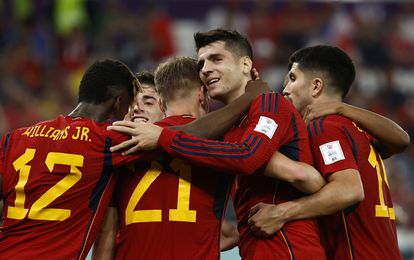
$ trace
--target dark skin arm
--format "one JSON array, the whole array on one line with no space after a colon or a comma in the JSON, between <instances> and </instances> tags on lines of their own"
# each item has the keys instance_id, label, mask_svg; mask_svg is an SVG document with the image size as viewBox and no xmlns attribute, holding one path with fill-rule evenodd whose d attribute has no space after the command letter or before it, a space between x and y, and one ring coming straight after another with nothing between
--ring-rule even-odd
<instances>
[{"instance_id":1,"label":"dark skin arm","mask_svg":"<svg viewBox=\"0 0 414 260\"><path fill-rule=\"evenodd\" d=\"M212 112L186 125L170 127L173 129L183 131L191 135L197 136L197 137L213 139L220 137L231 127L250 106L251 102L259 95L269 91L268 84L259 79L248 81L245 90L245 94L244 94L234 101L222 108ZM213 125L216 127L211 127Z\"/></svg>"},{"instance_id":2,"label":"dark skin arm","mask_svg":"<svg viewBox=\"0 0 414 260\"><path fill-rule=\"evenodd\" d=\"M383 158L387 158L395 154L403 152L410 144L410 138L407 132L406 132L395 122L385 117L370 111L360 108L342 102L338 102L328 102L317 104L313 104L308 106L304 116L305 121L308 122L315 118L330 114L339 114L349 118L355 122L360 127L372 135L377 140L374 144Z\"/></svg>"}]
</instances>

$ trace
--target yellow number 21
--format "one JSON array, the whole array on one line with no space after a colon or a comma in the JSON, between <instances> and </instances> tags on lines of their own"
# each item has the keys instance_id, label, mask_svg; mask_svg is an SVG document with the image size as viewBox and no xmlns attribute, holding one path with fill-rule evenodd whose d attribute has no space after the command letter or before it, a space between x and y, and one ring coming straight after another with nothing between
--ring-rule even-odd
<instances>
[{"instance_id":1,"label":"yellow number 21","mask_svg":"<svg viewBox=\"0 0 414 260\"><path fill-rule=\"evenodd\" d=\"M136 206L144 194L150 186L162 172L162 167L158 162L154 161L151 164L151 168L145 173L132 194L125 211L125 218L126 226L133 223L152 222L162 222L162 209L140 210L135 210ZM192 222L196 222L196 211L189 209L190 194L191 188L191 166L186 164L182 160L175 159L170 163L170 167L175 171L179 171L177 204L177 209L169 209L169 221Z\"/></svg>"},{"instance_id":2,"label":"yellow number 21","mask_svg":"<svg viewBox=\"0 0 414 260\"><path fill-rule=\"evenodd\" d=\"M71 213L71 209L49 208L45 208L78 182L82 178L82 174L78 167L83 167L84 157L81 155L54 152L49 152L45 160L45 164L51 174L56 164L70 166L70 173L50 188L33 203L30 208L26 208L25 205L26 195L24 189L28 181L31 168L28 162L32 161L35 155L36 151L35 149L27 148L24 154L14 161L13 164L14 169L19 173L19 178L15 188L16 197L15 199L14 206L8 206L7 217L13 219L23 219L28 215L28 219L55 221L62 221L70 217Z\"/></svg>"}]
</instances>

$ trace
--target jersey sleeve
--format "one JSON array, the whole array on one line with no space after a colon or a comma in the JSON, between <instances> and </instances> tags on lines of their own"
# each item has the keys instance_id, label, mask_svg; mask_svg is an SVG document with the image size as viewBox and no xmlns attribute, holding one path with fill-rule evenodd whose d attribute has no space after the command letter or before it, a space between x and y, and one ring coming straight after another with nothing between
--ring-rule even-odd
<instances>
[{"instance_id":1,"label":"jersey sleeve","mask_svg":"<svg viewBox=\"0 0 414 260\"><path fill-rule=\"evenodd\" d=\"M343 170L350 169L358 169L355 152L355 144L351 143L353 139L350 132L344 125L339 122L335 122L324 118L320 118L309 123L308 130L311 140L315 163L317 168L326 179L331 173Z\"/></svg>"},{"instance_id":2,"label":"jersey sleeve","mask_svg":"<svg viewBox=\"0 0 414 260\"><path fill-rule=\"evenodd\" d=\"M272 155L281 145L289 139L289 131L291 127L292 120L294 121L298 118L293 118L295 110L292 105L279 94L273 93L268 93L257 97L250 107L248 118L248 124L241 138L233 142L221 141L215 141L191 136L183 132L166 129L163 130L157 144L173 156L177 156L193 163L215 168L221 171L248 175L252 174L266 163Z\"/></svg>"}]
</instances>

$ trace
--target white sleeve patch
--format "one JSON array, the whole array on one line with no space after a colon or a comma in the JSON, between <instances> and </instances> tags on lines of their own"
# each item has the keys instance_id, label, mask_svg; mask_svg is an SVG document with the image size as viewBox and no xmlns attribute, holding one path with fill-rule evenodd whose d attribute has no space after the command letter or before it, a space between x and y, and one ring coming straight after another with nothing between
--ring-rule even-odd
<instances>
[{"instance_id":1,"label":"white sleeve patch","mask_svg":"<svg viewBox=\"0 0 414 260\"><path fill-rule=\"evenodd\" d=\"M329 165L341 160L344 160L345 158L339 142L339 140L335 141L333 141L319 146L325 165Z\"/></svg>"},{"instance_id":2,"label":"white sleeve patch","mask_svg":"<svg viewBox=\"0 0 414 260\"><path fill-rule=\"evenodd\" d=\"M269 137L271 139L273 136L278 126L278 124L272 119L264 116L260 116L259 121L256 126L254 130L254 131L262 133Z\"/></svg>"}]
</instances>

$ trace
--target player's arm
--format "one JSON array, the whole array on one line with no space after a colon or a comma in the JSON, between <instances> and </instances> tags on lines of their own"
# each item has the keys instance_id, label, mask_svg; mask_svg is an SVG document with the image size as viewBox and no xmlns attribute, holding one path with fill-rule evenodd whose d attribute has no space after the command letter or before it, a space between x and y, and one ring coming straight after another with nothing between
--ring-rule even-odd
<instances>
[{"instance_id":1,"label":"player's arm","mask_svg":"<svg viewBox=\"0 0 414 260\"><path fill-rule=\"evenodd\" d=\"M328 215L336 212L358 203L364 199L364 191L358 170L353 169L347 169L330 174L326 185L316 193L291 201L276 205L272 204L259 203L252 208L250 213L248 222L252 230L257 236L264 237L270 236L279 230L286 223L293 220L306 219L324 215Z\"/></svg>"},{"instance_id":2,"label":"player's arm","mask_svg":"<svg viewBox=\"0 0 414 260\"><path fill-rule=\"evenodd\" d=\"M118 229L118 219L117 208L110 206L107 211L103 224L94 243L92 251L92 260L109 260L114 259L115 247L115 242L116 236Z\"/></svg>"},{"instance_id":3,"label":"player's arm","mask_svg":"<svg viewBox=\"0 0 414 260\"><path fill-rule=\"evenodd\" d=\"M375 145L383 158L387 158L394 154L402 152L410 145L410 138L407 132L402 129L397 123L385 117L370 111L341 102L325 102L327 103L313 104L308 106L304 118L308 122L315 118L317 118L329 114L339 114L349 118L356 123L363 129L372 135L377 141Z\"/></svg>"},{"instance_id":4,"label":"player's arm","mask_svg":"<svg viewBox=\"0 0 414 260\"><path fill-rule=\"evenodd\" d=\"M223 220L221 225L220 242L220 251L226 251L231 249L238 245L239 239L239 234L236 226L232 224L224 219Z\"/></svg>"},{"instance_id":5,"label":"player's arm","mask_svg":"<svg viewBox=\"0 0 414 260\"><path fill-rule=\"evenodd\" d=\"M180 130L195 136L212 139L220 137L238 120L243 113L247 111L254 99L261 94L269 91L268 84L259 79L255 80L250 80L245 87L245 93L231 103L196 120L186 125L170 127L173 129Z\"/></svg>"},{"instance_id":6,"label":"player's arm","mask_svg":"<svg viewBox=\"0 0 414 260\"><path fill-rule=\"evenodd\" d=\"M321 189L325 183L325 182L321 174L313 167L307 163L295 161L290 159L281 153L279 152L275 152L267 164L264 173L264 175L291 183L294 187L301 191L305 193L313 193Z\"/></svg>"},{"instance_id":7,"label":"player's arm","mask_svg":"<svg viewBox=\"0 0 414 260\"><path fill-rule=\"evenodd\" d=\"M143 150L150 148L160 147L172 156L187 160L195 164L207 167L212 167L220 171L231 173L236 173L248 175L253 173L261 167L265 165L272 155L274 151L278 149L282 142L288 128L300 119L293 118L292 105L279 94L273 93L267 93L256 98L249 111L249 122L243 134L236 142L216 141L192 136L180 131L173 130L168 128L163 129L150 124L140 124L132 128L128 126L129 122L125 122L124 126L114 125L110 128L133 136L138 140L136 147ZM120 146L111 147L111 151L122 149ZM289 109L285 108L290 105Z\"/></svg>"}]
</instances>

